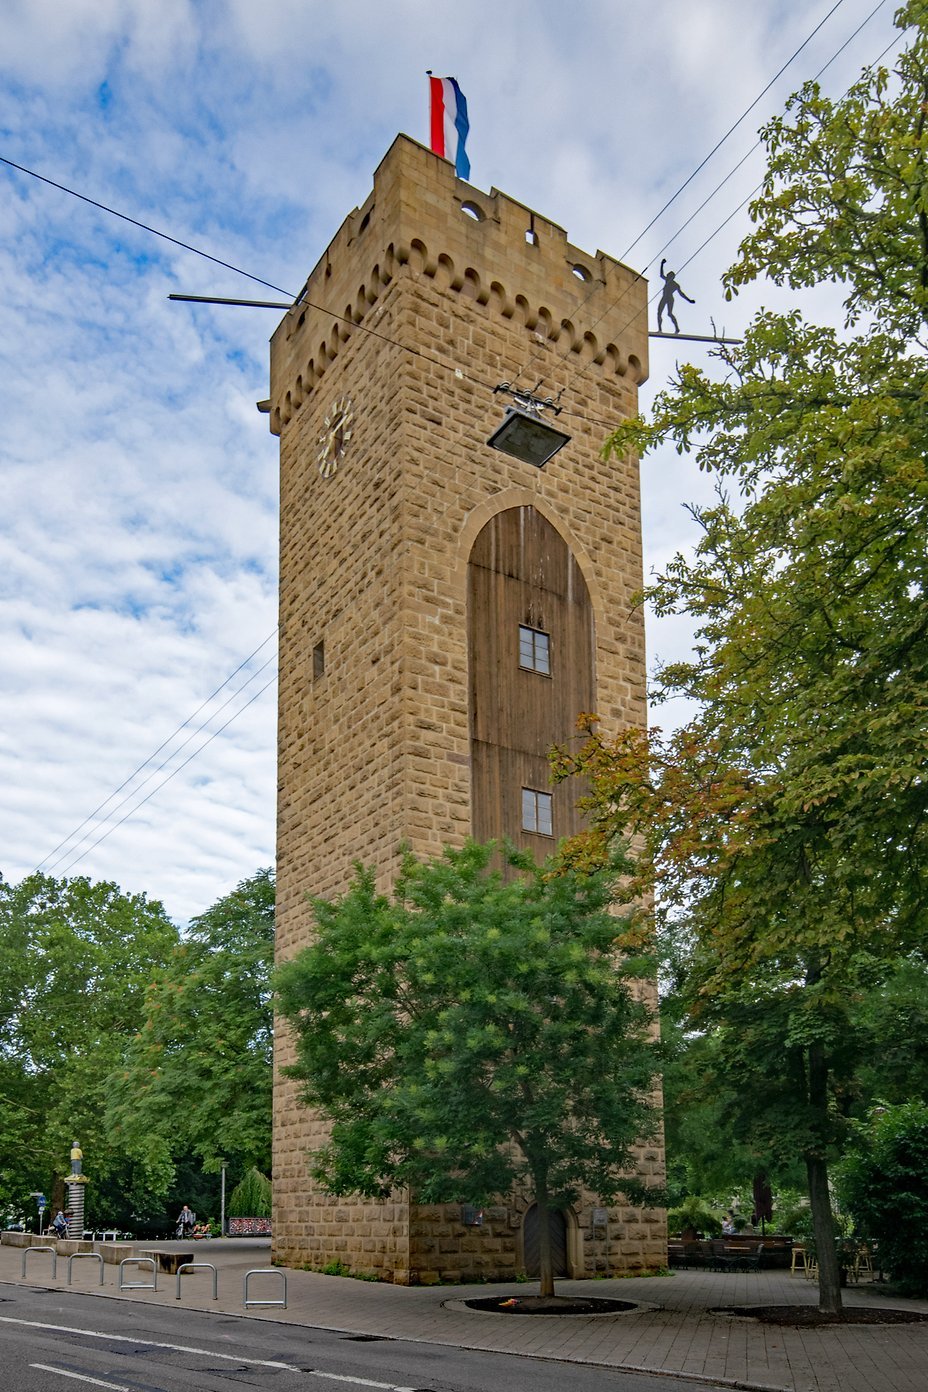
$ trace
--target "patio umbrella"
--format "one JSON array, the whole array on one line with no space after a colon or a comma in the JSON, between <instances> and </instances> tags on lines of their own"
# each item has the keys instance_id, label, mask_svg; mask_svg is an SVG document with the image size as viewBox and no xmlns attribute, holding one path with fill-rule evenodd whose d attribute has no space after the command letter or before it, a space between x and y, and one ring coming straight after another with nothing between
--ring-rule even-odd
<instances>
[{"instance_id":1,"label":"patio umbrella","mask_svg":"<svg viewBox=\"0 0 928 1392\"><path fill-rule=\"evenodd\" d=\"M754 1211L752 1220L755 1226L759 1220L761 1224L762 1235L765 1235L765 1223L772 1220L772 1191L766 1176L765 1172L759 1172L754 1176L753 1187L753 1197Z\"/></svg>"}]
</instances>

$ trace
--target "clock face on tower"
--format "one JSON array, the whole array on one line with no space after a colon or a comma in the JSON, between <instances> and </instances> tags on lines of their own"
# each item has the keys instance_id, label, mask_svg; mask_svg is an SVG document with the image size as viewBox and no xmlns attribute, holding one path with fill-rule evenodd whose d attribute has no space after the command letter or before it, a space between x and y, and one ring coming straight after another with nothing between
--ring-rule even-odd
<instances>
[{"instance_id":1,"label":"clock face on tower","mask_svg":"<svg viewBox=\"0 0 928 1392\"><path fill-rule=\"evenodd\" d=\"M324 419L324 428L319 437L317 461L320 474L323 478L329 478L333 476L351 438L353 418L353 409L351 401L347 398L340 398L335 401Z\"/></svg>"}]
</instances>

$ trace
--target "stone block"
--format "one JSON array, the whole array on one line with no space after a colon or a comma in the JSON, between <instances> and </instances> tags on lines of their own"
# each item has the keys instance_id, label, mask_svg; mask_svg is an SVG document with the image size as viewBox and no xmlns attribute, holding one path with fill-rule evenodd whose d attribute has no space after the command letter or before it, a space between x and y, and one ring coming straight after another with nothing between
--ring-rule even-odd
<instances>
[{"instance_id":1,"label":"stone block","mask_svg":"<svg viewBox=\"0 0 928 1392\"><path fill-rule=\"evenodd\" d=\"M123 1260L135 1256L135 1249L132 1244L115 1242L102 1242L94 1244L94 1250L100 1253L105 1264L118 1265Z\"/></svg>"},{"instance_id":2,"label":"stone block","mask_svg":"<svg viewBox=\"0 0 928 1392\"><path fill-rule=\"evenodd\" d=\"M154 1249L142 1249L132 1255L147 1258L152 1258L156 1261L158 1271L167 1274L176 1275L179 1266L190 1263L195 1262L195 1255L192 1250L181 1252L171 1252Z\"/></svg>"}]
</instances>

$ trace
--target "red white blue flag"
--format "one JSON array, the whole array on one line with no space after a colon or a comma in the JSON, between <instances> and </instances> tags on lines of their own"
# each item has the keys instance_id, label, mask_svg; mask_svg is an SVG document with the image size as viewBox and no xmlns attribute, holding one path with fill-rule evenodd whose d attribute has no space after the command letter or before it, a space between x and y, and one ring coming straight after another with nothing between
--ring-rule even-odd
<instances>
[{"instance_id":1,"label":"red white blue flag","mask_svg":"<svg viewBox=\"0 0 928 1392\"><path fill-rule=\"evenodd\" d=\"M456 176L467 181L470 176L470 163L465 151L465 144L469 128L466 100L454 78L436 78L429 74L430 96L430 142L432 151L454 163Z\"/></svg>"}]
</instances>

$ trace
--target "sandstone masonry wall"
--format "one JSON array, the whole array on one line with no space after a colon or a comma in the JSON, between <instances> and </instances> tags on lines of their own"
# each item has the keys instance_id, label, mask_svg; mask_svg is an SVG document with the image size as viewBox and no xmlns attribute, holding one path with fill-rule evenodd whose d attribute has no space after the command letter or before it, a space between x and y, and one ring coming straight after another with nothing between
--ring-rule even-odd
<instances>
[{"instance_id":1,"label":"sandstone masonry wall","mask_svg":"<svg viewBox=\"0 0 928 1392\"><path fill-rule=\"evenodd\" d=\"M369 200L348 217L271 341L271 425L281 442L281 550L278 887L278 953L288 957L312 937L306 894L333 895L345 887L356 859L374 865L384 887L394 874L402 840L422 855L462 842L471 829L465 568L472 544L488 518L505 507L534 506L557 527L582 567L595 611L597 709L608 729L645 721L644 623L631 598L642 582L639 496L636 461L603 463L598 454L610 425L635 410L647 363L645 281L604 254L588 255L571 246L562 229L494 190L488 196L455 179L451 165L400 136L378 169ZM412 1207L398 1194L387 1204L345 1203L315 1191L307 1176L307 1153L325 1137L320 1121L298 1104L296 1086L278 1072L293 1057L286 1033L278 1030L274 1114L274 1241L277 1260L321 1266L335 1260L400 1282L503 1274L520 1268L523 1202L503 1195L478 1228L464 1228L459 1208ZM613 1208L605 1227L593 1227L594 1196L588 1196L572 1220L571 1263L576 1275L660 1265L667 1259L663 1215ZM492 387L517 378L526 388L545 377L544 393L564 394L560 424L573 439L542 471L485 446L507 403ZM352 402L351 436L331 478L321 478L318 463L326 417L345 398ZM654 1181L663 1177L663 1150L656 1144L640 1147L639 1170Z\"/></svg>"}]
</instances>

